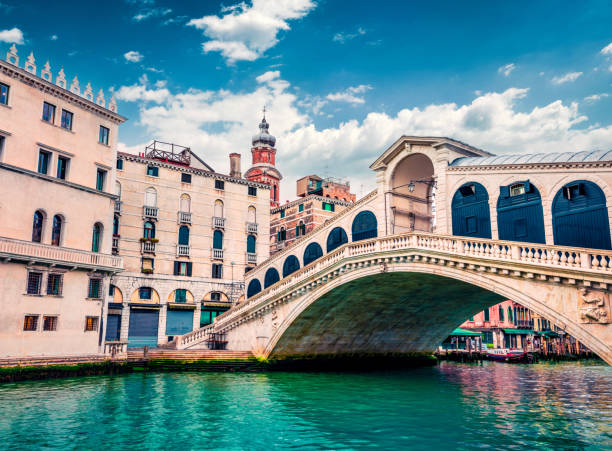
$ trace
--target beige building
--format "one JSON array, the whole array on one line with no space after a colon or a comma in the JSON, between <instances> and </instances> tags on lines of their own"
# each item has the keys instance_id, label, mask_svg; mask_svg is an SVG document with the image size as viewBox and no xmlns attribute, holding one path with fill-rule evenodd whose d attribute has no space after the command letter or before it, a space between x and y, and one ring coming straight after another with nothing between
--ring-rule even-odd
<instances>
[{"instance_id":1,"label":"beige building","mask_svg":"<svg viewBox=\"0 0 612 451\"><path fill-rule=\"evenodd\" d=\"M118 125L126 119L117 114L114 99L107 107L102 89L95 98L90 83L81 91L77 77L68 85L62 69L54 77L48 63L39 71L32 53L22 66L16 48L12 46L4 61L0 61L0 203L0 357L78 355L103 353L104 308L104 294L108 289L109 275L121 270L121 258L111 255L116 151Z\"/></svg>"},{"instance_id":2,"label":"beige building","mask_svg":"<svg viewBox=\"0 0 612 451\"><path fill-rule=\"evenodd\" d=\"M187 147L155 141L139 155L118 153L116 192L120 198L116 205L113 235L113 252L123 258L125 271L113 277L110 293L106 338L108 342L128 342L129 347L156 346L208 323L242 297L244 293L244 273L269 256L270 186L241 178L239 153L230 154L230 176L216 172Z\"/></svg>"}]
</instances>

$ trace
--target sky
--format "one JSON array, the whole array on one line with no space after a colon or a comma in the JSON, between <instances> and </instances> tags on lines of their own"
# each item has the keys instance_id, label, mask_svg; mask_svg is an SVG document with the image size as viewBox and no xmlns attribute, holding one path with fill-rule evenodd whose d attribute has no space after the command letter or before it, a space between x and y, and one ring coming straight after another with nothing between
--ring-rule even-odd
<instances>
[{"instance_id":1,"label":"sky","mask_svg":"<svg viewBox=\"0 0 612 451\"><path fill-rule=\"evenodd\" d=\"M264 104L271 134L277 137L277 167L283 174L281 201L295 199L295 179L310 174L346 178L359 198L375 187L375 176L368 166L401 135L448 136L496 154L612 149L612 3L608 0L558 1L438 1L284 0L218 1L107 0L102 8L98 2L0 0L0 56L15 42L22 61L32 52L40 69L48 59L54 76L63 67L68 81L77 75L82 87L90 80L94 90L116 96L119 113L128 118L119 131L119 150L138 152L154 139L188 146L218 172L229 173L229 152L241 152L243 172L250 166L251 136L257 132Z\"/></svg>"}]
</instances>

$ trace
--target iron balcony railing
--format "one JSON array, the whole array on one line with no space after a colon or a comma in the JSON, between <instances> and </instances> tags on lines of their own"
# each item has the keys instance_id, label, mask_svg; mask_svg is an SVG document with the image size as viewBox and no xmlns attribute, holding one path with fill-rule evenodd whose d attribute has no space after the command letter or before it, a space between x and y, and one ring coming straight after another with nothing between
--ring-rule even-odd
<instances>
[{"instance_id":1,"label":"iron balcony railing","mask_svg":"<svg viewBox=\"0 0 612 451\"><path fill-rule=\"evenodd\" d=\"M225 227L226 218L222 217L213 217L213 228L219 228L224 229Z\"/></svg>"},{"instance_id":2,"label":"iron balcony railing","mask_svg":"<svg viewBox=\"0 0 612 451\"><path fill-rule=\"evenodd\" d=\"M224 256L224 251L221 249L214 249L213 247L212 252L212 258L218 260L223 260Z\"/></svg>"},{"instance_id":3,"label":"iron balcony railing","mask_svg":"<svg viewBox=\"0 0 612 451\"><path fill-rule=\"evenodd\" d=\"M117 214L121 214L122 205L122 201L118 200L115 200L114 203L114 212Z\"/></svg>"},{"instance_id":4,"label":"iron balcony railing","mask_svg":"<svg viewBox=\"0 0 612 451\"><path fill-rule=\"evenodd\" d=\"M257 255L258 254L254 253L247 252L246 254L247 260L247 264L257 264Z\"/></svg>"},{"instance_id":5,"label":"iron balcony railing","mask_svg":"<svg viewBox=\"0 0 612 451\"><path fill-rule=\"evenodd\" d=\"M179 211L178 214L178 223L181 224L191 224L192 222L192 214L191 212L187 212Z\"/></svg>"},{"instance_id":6,"label":"iron balcony railing","mask_svg":"<svg viewBox=\"0 0 612 451\"><path fill-rule=\"evenodd\" d=\"M143 209L143 215L145 218L156 219L158 218L158 207L144 206Z\"/></svg>"},{"instance_id":7,"label":"iron balcony railing","mask_svg":"<svg viewBox=\"0 0 612 451\"><path fill-rule=\"evenodd\" d=\"M188 245L184 245L178 244L177 247L177 256L182 257L180 256L189 257L190 253L190 246Z\"/></svg>"},{"instance_id":8,"label":"iron balcony railing","mask_svg":"<svg viewBox=\"0 0 612 451\"><path fill-rule=\"evenodd\" d=\"M156 243L155 242L147 241L142 241L141 244L141 249L142 253L153 254L155 254L156 247Z\"/></svg>"},{"instance_id":9,"label":"iron balcony railing","mask_svg":"<svg viewBox=\"0 0 612 451\"><path fill-rule=\"evenodd\" d=\"M258 224L253 222L246 222L247 233L251 233L256 234L258 233Z\"/></svg>"}]
</instances>

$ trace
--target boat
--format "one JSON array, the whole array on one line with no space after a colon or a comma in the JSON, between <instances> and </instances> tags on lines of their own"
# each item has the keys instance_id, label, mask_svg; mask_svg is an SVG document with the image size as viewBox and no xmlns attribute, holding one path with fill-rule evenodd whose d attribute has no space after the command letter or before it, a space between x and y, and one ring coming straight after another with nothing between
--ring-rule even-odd
<instances>
[{"instance_id":1,"label":"boat","mask_svg":"<svg viewBox=\"0 0 612 451\"><path fill-rule=\"evenodd\" d=\"M500 349L488 349L486 353L487 358L491 360L503 361L508 362L516 362L525 361L527 358L527 353L520 349L512 349L502 348Z\"/></svg>"}]
</instances>

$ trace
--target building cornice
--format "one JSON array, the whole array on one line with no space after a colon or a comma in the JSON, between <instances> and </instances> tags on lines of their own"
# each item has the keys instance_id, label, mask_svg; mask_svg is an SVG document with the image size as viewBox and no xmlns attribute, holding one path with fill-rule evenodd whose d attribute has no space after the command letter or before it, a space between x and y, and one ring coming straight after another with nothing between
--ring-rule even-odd
<instances>
[{"instance_id":1,"label":"building cornice","mask_svg":"<svg viewBox=\"0 0 612 451\"><path fill-rule=\"evenodd\" d=\"M343 206L348 206L353 205L353 203L344 201L338 199L334 199L317 195L309 195L284 204L281 206L271 209L270 214L280 212L280 211L300 204L312 200L319 200L320 201Z\"/></svg>"},{"instance_id":2,"label":"building cornice","mask_svg":"<svg viewBox=\"0 0 612 451\"><path fill-rule=\"evenodd\" d=\"M226 181L233 183L240 184L270 190L270 185L262 183L250 181L245 179L232 177L227 175L187 166L178 165L161 161L124 152L117 152L117 158L139 163L144 164L151 165L181 172L184 172Z\"/></svg>"},{"instance_id":3,"label":"building cornice","mask_svg":"<svg viewBox=\"0 0 612 451\"><path fill-rule=\"evenodd\" d=\"M570 162L548 163L532 163L510 164L486 165L458 166L448 166L447 169L450 172L466 172L479 171L506 170L544 170L567 169L612 168L612 161L594 161L592 162Z\"/></svg>"},{"instance_id":4,"label":"building cornice","mask_svg":"<svg viewBox=\"0 0 612 451\"><path fill-rule=\"evenodd\" d=\"M54 84L6 61L0 60L0 72L7 76L40 90L44 92L104 118L116 124L121 124L128 119L112 111L82 97L68 90Z\"/></svg>"}]
</instances>

